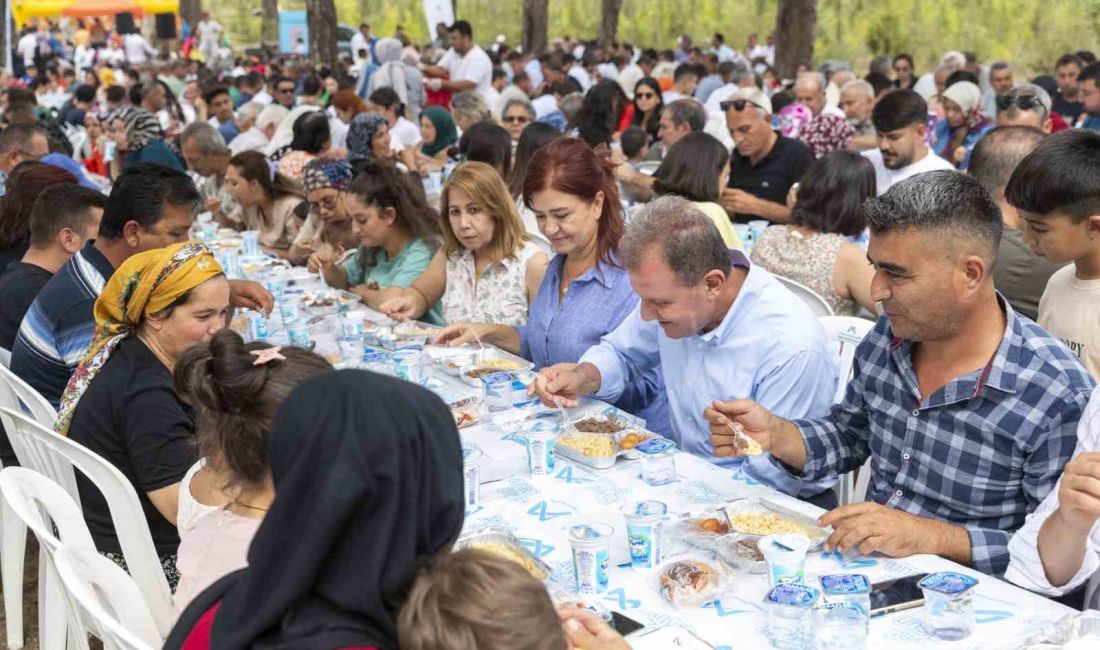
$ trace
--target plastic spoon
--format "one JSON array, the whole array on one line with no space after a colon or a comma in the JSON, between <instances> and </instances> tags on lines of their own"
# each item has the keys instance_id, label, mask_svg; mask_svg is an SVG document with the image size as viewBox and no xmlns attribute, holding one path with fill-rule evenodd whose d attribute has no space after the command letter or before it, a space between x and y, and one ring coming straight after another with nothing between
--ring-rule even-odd
<instances>
[{"instance_id":1,"label":"plastic spoon","mask_svg":"<svg viewBox=\"0 0 1100 650\"><path fill-rule=\"evenodd\" d=\"M727 421L727 425L734 434L741 442L743 446L740 447L740 451L746 455L751 456L759 455L763 450L757 442L745 434L743 430L739 427L734 426L732 422Z\"/></svg>"}]
</instances>

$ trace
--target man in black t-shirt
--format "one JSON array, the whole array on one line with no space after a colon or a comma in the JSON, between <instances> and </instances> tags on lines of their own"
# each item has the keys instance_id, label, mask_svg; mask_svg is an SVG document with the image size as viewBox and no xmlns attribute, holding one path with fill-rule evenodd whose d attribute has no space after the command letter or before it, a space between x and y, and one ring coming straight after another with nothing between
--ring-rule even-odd
<instances>
[{"instance_id":1,"label":"man in black t-shirt","mask_svg":"<svg viewBox=\"0 0 1100 650\"><path fill-rule=\"evenodd\" d=\"M69 258L83 247L86 240L95 237L106 200L105 195L73 183L63 183L51 186L42 191L36 201L30 217L30 247L21 260L11 263L0 277L0 347L11 350L23 318L40 290ZM0 425L0 460L4 467L18 465L13 449Z\"/></svg>"},{"instance_id":2,"label":"man in black t-shirt","mask_svg":"<svg viewBox=\"0 0 1100 650\"><path fill-rule=\"evenodd\" d=\"M799 141L786 138L771 128L771 102L762 91L755 87L738 89L720 106L725 112L730 134L736 146L731 156L729 182L721 197L722 205L735 221L741 223L759 219L782 223L789 219L789 209L786 205L786 198L789 191L814 161L813 153Z\"/></svg>"},{"instance_id":3,"label":"man in black t-shirt","mask_svg":"<svg viewBox=\"0 0 1100 650\"><path fill-rule=\"evenodd\" d=\"M1060 57L1056 63L1055 69L1057 82L1059 91L1053 99L1053 110L1063 116L1069 125L1073 126L1084 111L1084 107L1080 99L1078 76L1084 67L1084 61L1074 53L1067 53Z\"/></svg>"},{"instance_id":4,"label":"man in black t-shirt","mask_svg":"<svg viewBox=\"0 0 1100 650\"><path fill-rule=\"evenodd\" d=\"M38 292L63 264L90 239L95 237L106 199L101 193L70 183L63 183L48 187L41 193L36 201L30 217L30 247L20 261L11 263L0 277L0 347L11 350L21 322Z\"/></svg>"}]
</instances>

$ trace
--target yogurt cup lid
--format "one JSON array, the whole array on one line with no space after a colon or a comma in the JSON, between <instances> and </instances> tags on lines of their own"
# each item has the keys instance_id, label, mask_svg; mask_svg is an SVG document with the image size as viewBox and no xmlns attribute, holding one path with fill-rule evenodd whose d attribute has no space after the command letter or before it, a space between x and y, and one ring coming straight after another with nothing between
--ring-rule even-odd
<instances>
[{"instance_id":1,"label":"yogurt cup lid","mask_svg":"<svg viewBox=\"0 0 1100 650\"><path fill-rule=\"evenodd\" d=\"M625 516L629 518L638 518L659 517L663 516L667 513L668 509L666 504L662 502L653 500L642 500L628 503L622 507L622 511Z\"/></svg>"},{"instance_id":2,"label":"yogurt cup lid","mask_svg":"<svg viewBox=\"0 0 1100 650\"><path fill-rule=\"evenodd\" d=\"M392 354L392 358L396 361L411 358L420 354L420 351L416 349L409 349L403 348L394 351Z\"/></svg>"},{"instance_id":3,"label":"yogurt cup lid","mask_svg":"<svg viewBox=\"0 0 1100 650\"><path fill-rule=\"evenodd\" d=\"M654 455L674 448L674 443L670 440L663 438L651 438L636 445L634 449L639 452L649 455Z\"/></svg>"},{"instance_id":4,"label":"yogurt cup lid","mask_svg":"<svg viewBox=\"0 0 1100 650\"><path fill-rule=\"evenodd\" d=\"M759 548L766 556L771 555L779 556L788 555L794 553L803 555L808 551L810 544L809 538L803 535L795 534L778 534L774 535L769 535L761 538L758 544Z\"/></svg>"},{"instance_id":5,"label":"yogurt cup lid","mask_svg":"<svg viewBox=\"0 0 1100 650\"><path fill-rule=\"evenodd\" d=\"M361 358L362 361L366 363L385 363L391 360L390 355L384 352L376 351L370 351L364 353Z\"/></svg>"},{"instance_id":6,"label":"yogurt cup lid","mask_svg":"<svg viewBox=\"0 0 1100 650\"><path fill-rule=\"evenodd\" d=\"M945 571L930 574L918 583L919 588L951 596L961 594L973 588L978 582L976 578L961 573Z\"/></svg>"},{"instance_id":7,"label":"yogurt cup lid","mask_svg":"<svg viewBox=\"0 0 1100 650\"><path fill-rule=\"evenodd\" d=\"M498 372L485 375L480 378L486 386L501 383L507 383L511 384L513 381L513 376L507 372Z\"/></svg>"},{"instance_id":8,"label":"yogurt cup lid","mask_svg":"<svg viewBox=\"0 0 1100 650\"><path fill-rule=\"evenodd\" d=\"M870 593L871 587L869 580L864 574L834 574L821 576L820 581L823 593L827 595L844 595Z\"/></svg>"},{"instance_id":9,"label":"yogurt cup lid","mask_svg":"<svg viewBox=\"0 0 1100 650\"><path fill-rule=\"evenodd\" d=\"M611 526L603 524L580 524L572 526L568 529L570 540L574 542L598 542L610 537L614 532Z\"/></svg>"},{"instance_id":10,"label":"yogurt cup lid","mask_svg":"<svg viewBox=\"0 0 1100 650\"><path fill-rule=\"evenodd\" d=\"M765 599L769 603L806 609L811 608L820 596L820 591L816 588L801 584L790 582L781 582L769 591Z\"/></svg>"}]
</instances>

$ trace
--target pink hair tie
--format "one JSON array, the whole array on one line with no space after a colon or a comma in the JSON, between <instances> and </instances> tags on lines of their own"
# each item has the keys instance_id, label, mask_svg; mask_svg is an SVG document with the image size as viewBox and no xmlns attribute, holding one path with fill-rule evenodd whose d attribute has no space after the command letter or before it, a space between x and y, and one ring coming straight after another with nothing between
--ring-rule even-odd
<instances>
[{"instance_id":1,"label":"pink hair tie","mask_svg":"<svg viewBox=\"0 0 1100 650\"><path fill-rule=\"evenodd\" d=\"M249 353L257 357L252 366L261 366L273 361L285 361L286 357L281 354L282 346L275 346L259 350L253 350Z\"/></svg>"}]
</instances>

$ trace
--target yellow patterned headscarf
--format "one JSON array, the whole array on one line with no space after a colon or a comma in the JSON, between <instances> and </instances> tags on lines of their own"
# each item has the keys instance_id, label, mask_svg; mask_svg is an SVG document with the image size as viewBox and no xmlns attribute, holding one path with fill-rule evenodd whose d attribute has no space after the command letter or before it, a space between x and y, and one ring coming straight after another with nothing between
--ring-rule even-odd
<instances>
[{"instance_id":1,"label":"yellow patterned headscarf","mask_svg":"<svg viewBox=\"0 0 1100 650\"><path fill-rule=\"evenodd\" d=\"M94 307L96 327L92 342L83 360L70 380L62 397L56 431L67 436L69 426L78 401L92 381L122 340L134 334L146 317L164 310L188 291L223 273L222 269L208 248L202 243L191 241L137 254L127 259L108 280Z\"/></svg>"}]
</instances>

